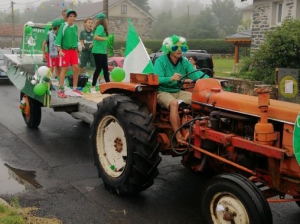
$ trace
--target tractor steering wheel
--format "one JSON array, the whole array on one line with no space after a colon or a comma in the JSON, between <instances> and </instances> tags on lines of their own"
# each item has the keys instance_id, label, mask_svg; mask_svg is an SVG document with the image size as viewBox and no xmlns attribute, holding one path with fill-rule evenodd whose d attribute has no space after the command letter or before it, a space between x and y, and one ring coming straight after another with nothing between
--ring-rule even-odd
<instances>
[{"instance_id":1,"label":"tractor steering wheel","mask_svg":"<svg viewBox=\"0 0 300 224\"><path fill-rule=\"evenodd\" d=\"M200 68L202 69L197 69L193 71L188 73L180 78L181 79L177 81L179 85L180 84L185 84L196 83L197 80L201 79L206 75L208 75L207 72L212 72L212 70L208 68ZM191 74L195 73L196 72L198 71L202 71L203 73L198 79L191 82L184 82L183 80Z\"/></svg>"}]
</instances>

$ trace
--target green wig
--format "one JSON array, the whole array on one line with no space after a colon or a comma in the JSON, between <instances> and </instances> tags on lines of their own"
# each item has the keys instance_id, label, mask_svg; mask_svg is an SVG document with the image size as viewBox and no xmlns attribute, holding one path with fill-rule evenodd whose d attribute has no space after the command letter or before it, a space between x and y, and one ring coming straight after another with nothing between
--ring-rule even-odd
<instances>
[{"instance_id":1,"label":"green wig","mask_svg":"<svg viewBox=\"0 0 300 224\"><path fill-rule=\"evenodd\" d=\"M179 42L183 45L186 45L187 46L186 38L175 35L165 38L162 44L161 51L163 51L165 55L166 54L167 54L172 51L171 49L175 44Z\"/></svg>"}]
</instances>

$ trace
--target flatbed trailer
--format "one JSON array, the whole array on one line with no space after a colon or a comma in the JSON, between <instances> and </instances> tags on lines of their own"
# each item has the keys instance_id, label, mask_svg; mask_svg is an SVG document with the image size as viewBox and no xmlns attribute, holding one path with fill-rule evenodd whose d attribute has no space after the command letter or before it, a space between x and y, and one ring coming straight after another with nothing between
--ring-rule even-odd
<instances>
[{"instance_id":1,"label":"flatbed trailer","mask_svg":"<svg viewBox=\"0 0 300 224\"><path fill-rule=\"evenodd\" d=\"M4 66L2 67L6 68L7 75L12 83L19 89L22 95L26 95L35 101L39 102L41 107L48 107L52 109L57 112L66 112L75 118L83 121L90 124L93 122L93 115L97 110L97 103L101 102L108 94L101 94L100 92L94 93L83 93L82 97L70 96L66 98L62 98L58 97L57 93L57 89L51 92L50 100L48 104L45 101L46 94L42 96L39 96L34 93L33 88L34 87L30 82L35 73L36 67L45 66L45 64L42 60L42 55L34 55L34 56L25 54L24 56L13 54L4 54ZM37 125L31 126L33 127Z\"/></svg>"}]
</instances>

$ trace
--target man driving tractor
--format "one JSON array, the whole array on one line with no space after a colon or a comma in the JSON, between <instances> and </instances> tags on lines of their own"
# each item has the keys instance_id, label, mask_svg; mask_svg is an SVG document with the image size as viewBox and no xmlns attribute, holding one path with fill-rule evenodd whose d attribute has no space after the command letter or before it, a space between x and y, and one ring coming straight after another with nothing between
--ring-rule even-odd
<instances>
[{"instance_id":1,"label":"man driving tractor","mask_svg":"<svg viewBox=\"0 0 300 224\"><path fill-rule=\"evenodd\" d=\"M185 75L196 70L191 63L184 57L182 57L182 53L188 52L188 48L186 38L174 35L164 39L161 50L165 53L161 56L155 61L154 68L154 73L158 75L159 79L159 85L157 97L157 102L163 107L170 110L170 123L174 131L178 129L180 125L180 120L178 112L179 103L183 102L187 104L191 104L191 92L181 90L182 86L181 87L180 81L191 82L196 80L200 78L209 78L209 76L204 74L201 70L188 75L188 79L182 80ZM179 143L184 139L180 132L176 132L176 138Z\"/></svg>"}]
</instances>

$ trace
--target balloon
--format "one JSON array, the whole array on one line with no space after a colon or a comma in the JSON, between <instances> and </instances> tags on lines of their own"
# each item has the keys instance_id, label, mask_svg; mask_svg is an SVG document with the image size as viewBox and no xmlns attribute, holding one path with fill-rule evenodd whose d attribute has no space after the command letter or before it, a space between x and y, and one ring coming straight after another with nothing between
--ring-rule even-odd
<instances>
[{"instance_id":1,"label":"balloon","mask_svg":"<svg viewBox=\"0 0 300 224\"><path fill-rule=\"evenodd\" d=\"M31 80L31 84L34 85L36 84L36 80Z\"/></svg>"},{"instance_id":2,"label":"balloon","mask_svg":"<svg viewBox=\"0 0 300 224\"><path fill-rule=\"evenodd\" d=\"M41 77L45 77L48 73L49 69L47 66L42 66L38 68L37 72Z\"/></svg>"},{"instance_id":3,"label":"balloon","mask_svg":"<svg viewBox=\"0 0 300 224\"><path fill-rule=\"evenodd\" d=\"M34 89L33 89L35 94L39 96L44 95L46 93L47 89L47 85L44 83L37 83L39 84L35 85Z\"/></svg>"},{"instance_id":4,"label":"balloon","mask_svg":"<svg viewBox=\"0 0 300 224\"><path fill-rule=\"evenodd\" d=\"M27 34L27 35L32 33L32 27L30 26L25 26L25 34Z\"/></svg>"},{"instance_id":5,"label":"balloon","mask_svg":"<svg viewBox=\"0 0 300 224\"><path fill-rule=\"evenodd\" d=\"M34 26L34 23L31 21L29 21L25 24L29 26Z\"/></svg>"},{"instance_id":6,"label":"balloon","mask_svg":"<svg viewBox=\"0 0 300 224\"><path fill-rule=\"evenodd\" d=\"M114 68L111 72L111 78L116 82L121 82L123 81L125 77L125 73L124 69L120 67L118 67Z\"/></svg>"}]
</instances>

